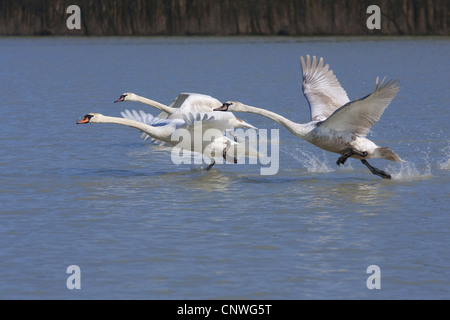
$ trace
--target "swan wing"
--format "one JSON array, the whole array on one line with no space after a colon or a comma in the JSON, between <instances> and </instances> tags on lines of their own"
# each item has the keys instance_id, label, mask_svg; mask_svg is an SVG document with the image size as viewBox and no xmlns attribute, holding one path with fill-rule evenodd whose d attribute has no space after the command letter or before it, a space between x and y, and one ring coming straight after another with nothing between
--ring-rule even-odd
<instances>
[{"instance_id":1,"label":"swan wing","mask_svg":"<svg viewBox=\"0 0 450 320\"><path fill-rule=\"evenodd\" d=\"M377 78L375 88L373 92L365 97L346 104L337 110L324 121L320 124L329 129L337 131L345 131L364 136L368 133L370 129L381 117L384 111L398 92L399 88L398 84L399 80L393 80L386 82L384 78L379 85L379 79Z\"/></svg>"},{"instance_id":2,"label":"swan wing","mask_svg":"<svg viewBox=\"0 0 450 320\"><path fill-rule=\"evenodd\" d=\"M222 119L218 119L212 112L207 113L205 112L190 112L186 113L182 113L182 116L185 123L185 128L191 131L195 130L200 128L203 133L209 129L214 129L219 130L224 133L226 130L234 128L228 122ZM201 124L201 126L198 125Z\"/></svg>"},{"instance_id":3,"label":"swan wing","mask_svg":"<svg viewBox=\"0 0 450 320\"><path fill-rule=\"evenodd\" d=\"M141 110L140 111L132 110L126 110L120 113L123 118L129 119L141 122L151 126L158 127L165 127L164 129L167 135L168 135L175 130L185 125L184 120L180 119L162 119L158 117L154 117L154 116ZM151 141L155 143L160 145L164 145L165 143L159 140L152 138ZM145 140L149 139L150 137L148 134L144 133L140 136Z\"/></svg>"},{"instance_id":4,"label":"swan wing","mask_svg":"<svg viewBox=\"0 0 450 320\"><path fill-rule=\"evenodd\" d=\"M220 107L222 105L220 101L208 95L196 93L180 93L174 101L170 105L170 107L175 108L179 108L185 111L202 112L207 112L212 111L212 109Z\"/></svg>"},{"instance_id":5,"label":"swan wing","mask_svg":"<svg viewBox=\"0 0 450 320\"><path fill-rule=\"evenodd\" d=\"M212 112L214 108L219 108L222 104L220 101L208 95L201 94L191 93L188 97L183 103L180 107L180 110L184 112Z\"/></svg>"},{"instance_id":6,"label":"swan wing","mask_svg":"<svg viewBox=\"0 0 450 320\"><path fill-rule=\"evenodd\" d=\"M179 108L188 97L191 94L187 93L180 93L172 102L169 106L171 108ZM173 114L177 112L176 111L170 115L163 111L157 115L157 117L162 119L173 118L182 118Z\"/></svg>"},{"instance_id":7,"label":"swan wing","mask_svg":"<svg viewBox=\"0 0 450 320\"><path fill-rule=\"evenodd\" d=\"M185 93L180 95L180 96L185 94L186 98L176 111L169 116L170 119L177 118L183 119L183 114L187 114L192 113L192 114L201 113L213 113L215 120L227 122L233 127L250 128L257 129L254 126L237 117L231 112L214 112L213 110L221 107L222 103L218 100L208 95L193 93Z\"/></svg>"},{"instance_id":8,"label":"swan wing","mask_svg":"<svg viewBox=\"0 0 450 320\"><path fill-rule=\"evenodd\" d=\"M329 64L324 65L323 58L320 58L318 62L314 55L311 61L310 55L306 55L306 61L301 55L300 59L303 76L302 89L310 107L311 117L312 121L322 121L329 117L334 111L349 102L349 99L346 92L342 87L331 69L329 69Z\"/></svg>"},{"instance_id":9,"label":"swan wing","mask_svg":"<svg viewBox=\"0 0 450 320\"><path fill-rule=\"evenodd\" d=\"M123 118L125 118L137 121L153 126L164 126L170 124L176 124L176 123L175 119L162 119L158 117L154 117L154 116L141 110L140 111L132 110L124 110L121 114Z\"/></svg>"},{"instance_id":10,"label":"swan wing","mask_svg":"<svg viewBox=\"0 0 450 320\"><path fill-rule=\"evenodd\" d=\"M170 106L171 107L178 109L169 116L163 112L157 117L172 119L183 119L184 121L183 115L202 113L211 113L215 109L221 107L222 103L218 100L208 95L195 93L180 93L179 95ZM251 128L256 129L254 126L237 117L232 113L218 112L214 112L214 119L218 121L228 122L233 127ZM219 125L220 128L223 125Z\"/></svg>"},{"instance_id":11,"label":"swan wing","mask_svg":"<svg viewBox=\"0 0 450 320\"><path fill-rule=\"evenodd\" d=\"M169 106L173 108L179 108L184 102L191 94L189 93L180 93L173 101Z\"/></svg>"},{"instance_id":12,"label":"swan wing","mask_svg":"<svg viewBox=\"0 0 450 320\"><path fill-rule=\"evenodd\" d=\"M220 101L210 96L202 94L192 93L180 93L179 95L170 106L170 107L178 109L168 117L170 118L182 118L181 113L186 113L193 112L191 113L202 112L211 112L215 108L221 107Z\"/></svg>"}]
</instances>

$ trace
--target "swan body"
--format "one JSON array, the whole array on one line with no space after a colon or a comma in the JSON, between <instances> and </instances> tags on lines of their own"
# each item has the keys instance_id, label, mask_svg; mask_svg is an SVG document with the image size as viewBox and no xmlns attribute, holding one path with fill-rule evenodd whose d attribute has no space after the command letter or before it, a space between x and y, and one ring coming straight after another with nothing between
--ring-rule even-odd
<instances>
[{"instance_id":1,"label":"swan body","mask_svg":"<svg viewBox=\"0 0 450 320\"><path fill-rule=\"evenodd\" d=\"M235 142L224 135L225 130L230 128L229 124L223 121L217 119L210 113L183 114L183 119L160 119L144 112L130 111L127 110L122 113L123 118L107 116L99 113L89 113L85 115L83 119L78 121L77 124L96 123L104 123L117 124L136 128L152 138L163 141L173 146L202 154L211 159L211 164L207 167L207 171L214 165L216 156L222 156L226 161L236 163L235 155L254 156L247 149L243 149L240 143ZM202 138L206 131L210 140L201 139L201 143L194 142L195 135L200 133ZM185 135L180 142L179 129L187 130L192 139L185 139ZM231 147L233 147L233 156L228 156Z\"/></svg>"},{"instance_id":2,"label":"swan body","mask_svg":"<svg viewBox=\"0 0 450 320\"><path fill-rule=\"evenodd\" d=\"M372 173L383 178L392 178L389 174L370 165L366 159L375 158L381 158L393 161L401 161L400 157L393 151L387 147L380 147L366 137L370 129L380 118L382 114L399 90L398 81L381 81L377 78L374 91L366 97L352 101L349 100L345 91L340 85L328 64L324 66L322 57L318 63L316 57L311 58L308 54L305 60L302 56L300 60L303 72L303 92L310 105L311 121L304 124L296 123L276 113L263 109L254 107L235 101L227 101L222 107L214 110L219 111L247 112L261 115L270 119L285 127L293 134L327 151L342 154L337 161L338 165L344 164L349 157L361 160L363 164L367 166Z\"/></svg>"},{"instance_id":3,"label":"swan body","mask_svg":"<svg viewBox=\"0 0 450 320\"><path fill-rule=\"evenodd\" d=\"M184 114L188 113L207 112L213 112L214 108L218 108L223 105L220 101L208 95L193 93L182 93L168 106L161 103L138 95L130 92L123 93L117 100L113 102L132 101L138 102L152 106L162 111L162 113L157 117L174 119L175 118L182 119ZM231 113L217 113L214 117L218 120L227 121L232 128L249 128L256 129L254 126L237 117Z\"/></svg>"}]
</instances>

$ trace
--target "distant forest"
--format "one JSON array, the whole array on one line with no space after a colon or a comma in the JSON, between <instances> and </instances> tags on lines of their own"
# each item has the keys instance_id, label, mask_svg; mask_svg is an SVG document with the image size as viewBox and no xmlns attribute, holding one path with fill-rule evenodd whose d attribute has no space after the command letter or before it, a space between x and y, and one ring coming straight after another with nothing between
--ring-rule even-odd
<instances>
[{"instance_id":1,"label":"distant forest","mask_svg":"<svg viewBox=\"0 0 450 320\"><path fill-rule=\"evenodd\" d=\"M449 35L449 14L450 0L222 0L62 0L0 0L0 35L82 35L101 36L118 35L122 36L143 35L216 35L220 36L237 35L289 35L294 36L339 35ZM381 29L367 29L366 21L372 15L365 12L370 5L378 5L381 10ZM69 5L77 5L80 9L80 20L81 29L69 29L65 24L71 14L65 12Z\"/></svg>"}]
</instances>

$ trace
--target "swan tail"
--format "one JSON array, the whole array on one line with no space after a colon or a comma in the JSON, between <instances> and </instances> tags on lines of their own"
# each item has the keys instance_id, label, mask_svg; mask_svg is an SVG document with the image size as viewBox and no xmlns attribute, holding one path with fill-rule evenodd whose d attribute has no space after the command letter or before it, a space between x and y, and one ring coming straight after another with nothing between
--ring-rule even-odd
<instances>
[{"instance_id":1,"label":"swan tail","mask_svg":"<svg viewBox=\"0 0 450 320\"><path fill-rule=\"evenodd\" d=\"M374 150L374 157L381 158L392 161L402 161L402 159L392 150L388 147L380 147Z\"/></svg>"},{"instance_id":2,"label":"swan tail","mask_svg":"<svg viewBox=\"0 0 450 320\"><path fill-rule=\"evenodd\" d=\"M238 120L238 126L237 124L236 128L248 128L257 130L258 129L254 126L246 122L240 118L236 117L237 122Z\"/></svg>"}]
</instances>

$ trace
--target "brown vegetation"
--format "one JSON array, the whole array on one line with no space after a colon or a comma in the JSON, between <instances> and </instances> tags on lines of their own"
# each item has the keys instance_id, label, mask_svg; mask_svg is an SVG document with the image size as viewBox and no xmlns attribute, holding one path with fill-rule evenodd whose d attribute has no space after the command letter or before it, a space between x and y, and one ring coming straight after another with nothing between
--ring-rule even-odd
<instances>
[{"instance_id":1,"label":"brown vegetation","mask_svg":"<svg viewBox=\"0 0 450 320\"><path fill-rule=\"evenodd\" d=\"M97 0L93 1L83 0L70 1L66 0L1 0L0 5L0 35L66 35L70 34L103 36L104 35L280 35L367 35L375 34L392 35L449 35L449 14L450 0L265 0ZM72 4L78 5L81 10L81 30L69 30L66 26L66 20L70 15L66 13L66 8ZM366 26L366 20L370 15L366 13L367 6L377 4L381 9L381 30L369 30Z\"/></svg>"}]
</instances>

